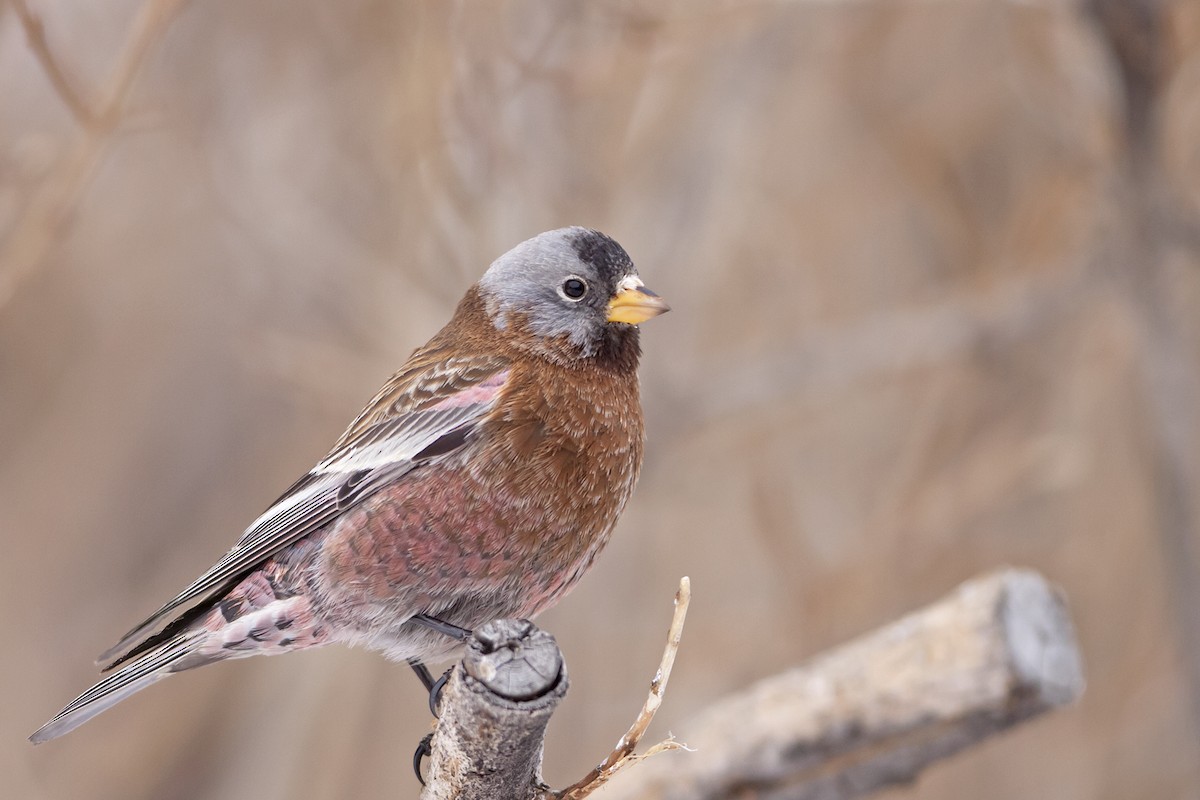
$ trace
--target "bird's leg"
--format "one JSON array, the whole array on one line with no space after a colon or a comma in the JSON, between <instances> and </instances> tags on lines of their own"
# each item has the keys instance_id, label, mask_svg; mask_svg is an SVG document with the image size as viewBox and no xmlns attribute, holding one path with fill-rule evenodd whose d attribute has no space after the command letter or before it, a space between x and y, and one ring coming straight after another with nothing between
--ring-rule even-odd
<instances>
[{"instance_id":1,"label":"bird's leg","mask_svg":"<svg viewBox=\"0 0 1200 800\"><path fill-rule=\"evenodd\" d=\"M426 666L419 659L409 659L408 663L428 693L428 700L431 713L435 718L439 716L438 709L441 694L451 673L452 668L445 671L436 681ZM418 615L418 621L436 630L461 640L470 635L470 631L424 615ZM421 739L414 753L412 762L414 771L421 785L426 785L421 770L423 760L431 754L432 732Z\"/></svg>"},{"instance_id":2,"label":"bird's leg","mask_svg":"<svg viewBox=\"0 0 1200 800\"><path fill-rule=\"evenodd\" d=\"M447 670L436 682L427 668L417 659L410 659L408 662L425 688L429 693L429 704L431 712L434 717L439 717L437 709L441 694L452 670ZM423 614L416 614L410 620L426 626L433 630L456 639L461 642L467 639L472 635L472 631L452 624L431 616Z\"/></svg>"},{"instance_id":3,"label":"bird's leg","mask_svg":"<svg viewBox=\"0 0 1200 800\"><path fill-rule=\"evenodd\" d=\"M437 717L435 688L440 689L426 666L420 661L416 659L409 659L408 663L428 693L431 713ZM425 781L423 777L421 768L424 759L431 754L431 747L432 733L425 735L420 741L413 755L412 764L416 776L421 785L425 787Z\"/></svg>"},{"instance_id":4,"label":"bird's leg","mask_svg":"<svg viewBox=\"0 0 1200 800\"><path fill-rule=\"evenodd\" d=\"M471 630L463 628L428 615L419 613L411 617L411 621L418 623L438 632L462 642L466 641L472 634Z\"/></svg>"},{"instance_id":5,"label":"bird's leg","mask_svg":"<svg viewBox=\"0 0 1200 800\"><path fill-rule=\"evenodd\" d=\"M432 692L434 685L434 680L428 668L418 659L409 659L408 663L424 687L427 692Z\"/></svg>"}]
</instances>

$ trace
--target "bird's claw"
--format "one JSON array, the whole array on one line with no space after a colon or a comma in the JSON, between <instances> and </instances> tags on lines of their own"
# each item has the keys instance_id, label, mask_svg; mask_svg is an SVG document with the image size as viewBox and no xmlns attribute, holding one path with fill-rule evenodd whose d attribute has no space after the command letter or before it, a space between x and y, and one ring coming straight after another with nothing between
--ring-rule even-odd
<instances>
[{"instance_id":1,"label":"bird's claw","mask_svg":"<svg viewBox=\"0 0 1200 800\"><path fill-rule=\"evenodd\" d=\"M437 681L433 679L431 674L425 665L420 661L413 659L408 662L410 666L428 693L428 700L431 713L435 718L439 717L438 707L440 703L441 695L450 676L453 668L446 670Z\"/></svg>"},{"instance_id":2,"label":"bird's claw","mask_svg":"<svg viewBox=\"0 0 1200 800\"><path fill-rule=\"evenodd\" d=\"M453 668L446 670L429 689L429 707L432 715L436 718L440 717L439 710L440 702L442 693L451 675Z\"/></svg>"},{"instance_id":3,"label":"bird's claw","mask_svg":"<svg viewBox=\"0 0 1200 800\"><path fill-rule=\"evenodd\" d=\"M422 763L425 757L430 756L432 752L431 744L433 733L428 733L420 741L414 753L412 763L415 774L419 782L422 786L426 785L421 769Z\"/></svg>"}]
</instances>

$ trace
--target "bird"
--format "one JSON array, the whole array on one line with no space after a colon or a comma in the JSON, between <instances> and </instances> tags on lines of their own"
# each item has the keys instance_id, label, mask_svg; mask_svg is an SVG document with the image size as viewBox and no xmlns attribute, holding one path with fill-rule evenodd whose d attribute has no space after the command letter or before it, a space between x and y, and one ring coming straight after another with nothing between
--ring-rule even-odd
<instances>
[{"instance_id":1,"label":"bird","mask_svg":"<svg viewBox=\"0 0 1200 800\"><path fill-rule=\"evenodd\" d=\"M413 665L429 688L424 662L447 661L462 650L462 633L502 617L531 618L553 605L580 580L604 546L635 485L642 465L645 436L638 375L640 324L669 310L663 299L645 286L628 254L613 238L592 229L572 226L539 234L498 257L462 298L448 323L405 362L346 429L327 455L268 507L218 561L98 658L105 676L29 737L35 744L59 737L140 690L172 674L229 659L294 652L336 643L367 648Z\"/></svg>"}]
</instances>

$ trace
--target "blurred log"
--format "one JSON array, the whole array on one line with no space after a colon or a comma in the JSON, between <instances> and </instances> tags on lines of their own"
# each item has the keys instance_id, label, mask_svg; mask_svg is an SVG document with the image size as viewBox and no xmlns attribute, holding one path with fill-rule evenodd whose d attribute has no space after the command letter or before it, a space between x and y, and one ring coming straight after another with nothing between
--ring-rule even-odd
<instances>
[{"instance_id":1,"label":"blurred log","mask_svg":"<svg viewBox=\"0 0 1200 800\"><path fill-rule=\"evenodd\" d=\"M1030 571L1006 570L967 582L944 600L818 658L807 665L766 680L715 705L679 732L696 754L646 763L611 782L607 798L692 800L742 797L838 800L860 796L885 786L910 781L922 768L1013 725L1078 698L1083 686L1080 657L1063 599L1042 577Z\"/></svg>"},{"instance_id":2,"label":"blurred log","mask_svg":"<svg viewBox=\"0 0 1200 800\"><path fill-rule=\"evenodd\" d=\"M445 687L440 704L440 717L433 741L428 783L421 796L426 800L438 800L503 797L518 800L540 796L545 787L541 779L543 737L551 715L569 689L564 662L553 637L524 620L501 620L489 623L473 633L466 654Z\"/></svg>"}]
</instances>

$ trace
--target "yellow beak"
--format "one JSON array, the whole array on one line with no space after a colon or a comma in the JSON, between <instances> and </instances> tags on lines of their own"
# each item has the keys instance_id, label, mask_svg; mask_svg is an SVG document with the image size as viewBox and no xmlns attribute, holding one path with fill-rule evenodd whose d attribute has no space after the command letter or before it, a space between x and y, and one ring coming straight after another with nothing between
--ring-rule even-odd
<instances>
[{"instance_id":1,"label":"yellow beak","mask_svg":"<svg viewBox=\"0 0 1200 800\"><path fill-rule=\"evenodd\" d=\"M637 277L631 276L621 282L618 293L608 303L608 321L632 324L636 325L671 310L668 304L656 294L644 286Z\"/></svg>"}]
</instances>

